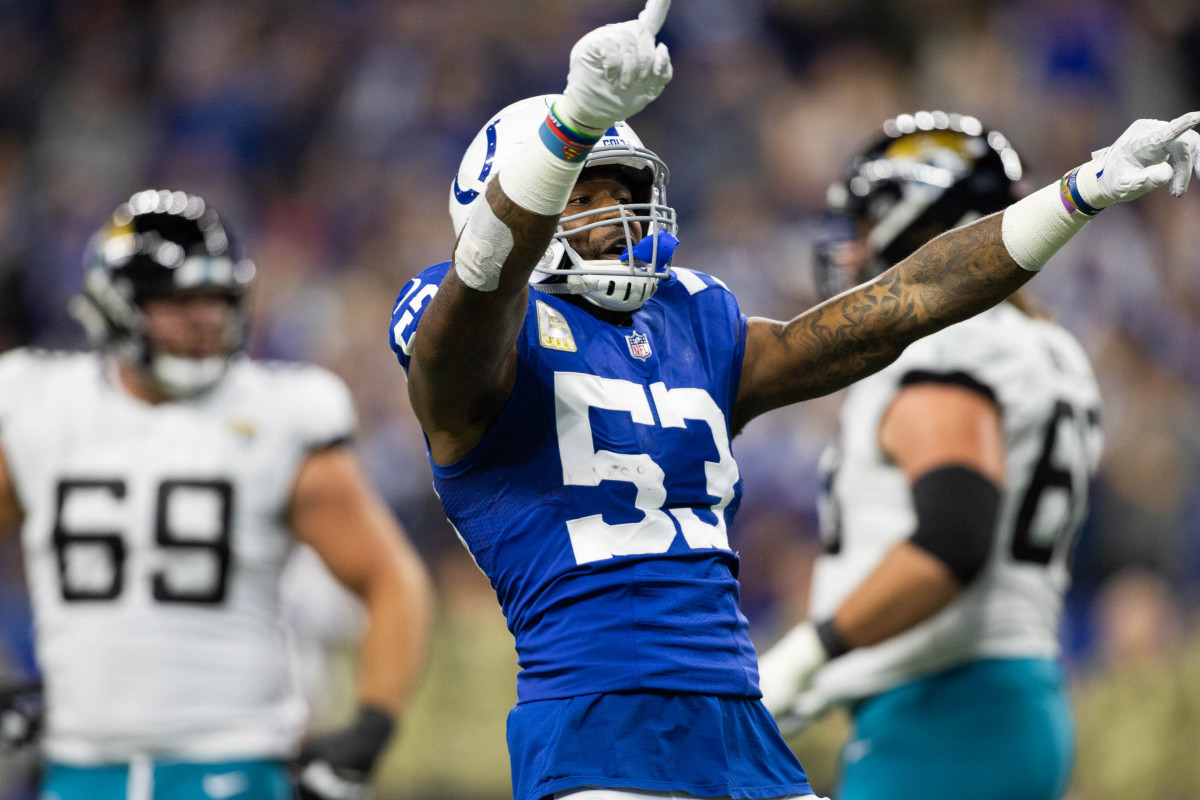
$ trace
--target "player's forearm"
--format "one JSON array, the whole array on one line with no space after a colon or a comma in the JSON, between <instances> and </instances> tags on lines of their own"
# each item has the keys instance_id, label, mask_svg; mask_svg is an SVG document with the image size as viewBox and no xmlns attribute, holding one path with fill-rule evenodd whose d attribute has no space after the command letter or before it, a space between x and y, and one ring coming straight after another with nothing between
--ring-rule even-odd
<instances>
[{"instance_id":1,"label":"player's forearm","mask_svg":"<svg viewBox=\"0 0 1200 800\"><path fill-rule=\"evenodd\" d=\"M515 244L506 259L495 290L485 292L468 286L455 271L449 272L425 313L413 338L413 354L409 377L409 389L415 410L427 432L450 431L486 424L505 399L515 373L514 347L525 319L529 274L543 253L558 220L532 214L511 203L494 181L487 189L488 199L499 211L499 218L513 227Z\"/></svg>"},{"instance_id":2,"label":"player's forearm","mask_svg":"<svg viewBox=\"0 0 1200 800\"><path fill-rule=\"evenodd\" d=\"M999 303L1034 275L1013 262L1001 238L1001 215L993 215L935 238L909 257L874 280L830 300L785 324L779 334L782 344L796 356L791 376L795 401L833 392L873 373L894 361L909 343Z\"/></svg>"},{"instance_id":3,"label":"player's forearm","mask_svg":"<svg viewBox=\"0 0 1200 800\"><path fill-rule=\"evenodd\" d=\"M956 598L964 588L944 563L906 541L895 545L869 578L845 600L833 618L834 625L849 647L871 646L912 628L935 614Z\"/></svg>"},{"instance_id":4,"label":"player's forearm","mask_svg":"<svg viewBox=\"0 0 1200 800\"><path fill-rule=\"evenodd\" d=\"M525 143L475 204L456 244L452 268L428 307L415 334L408 386L415 410L427 433L444 433L473 442L503 405L515 375L515 344L525 318L529 276L549 247L567 198L583 164L564 161L550 152L539 138Z\"/></svg>"},{"instance_id":5,"label":"player's forearm","mask_svg":"<svg viewBox=\"0 0 1200 800\"><path fill-rule=\"evenodd\" d=\"M520 207L507 196L496 180L487 186L485 199L474 212L492 216L504 230L503 234L492 232L495 238L509 237L510 243L502 244L492 241L465 241L471 233L470 224L457 244L454 257L457 266L465 257L464 252L491 248L494 260L498 259L494 285L485 290L470 284L471 278L458 268L449 272L425 314L413 343L413 360L432 373L458 373L479 375L479 367L495 362L510 349L524 320L529 275L545 251L557 226L558 217L535 214Z\"/></svg>"},{"instance_id":6,"label":"player's forearm","mask_svg":"<svg viewBox=\"0 0 1200 800\"><path fill-rule=\"evenodd\" d=\"M398 714L403 711L418 686L426 664L432 620L433 599L428 576L420 564L405 564L401 580L378 580L369 585L363 597L367 615L367 624L361 644L361 664L358 693L360 703Z\"/></svg>"},{"instance_id":7,"label":"player's forearm","mask_svg":"<svg viewBox=\"0 0 1200 800\"><path fill-rule=\"evenodd\" d=\"M820 621L806 620L789 631L759 659L759 683L767 709L776 715L788 712L800 692L808 688L815 674L822 666L856 648L877 644L910 628L933 615L958 596L962 589L950 569L909 542L901 542L886 554L874 572L845 600L832 617Z\"/></svg>"}]
</instances>

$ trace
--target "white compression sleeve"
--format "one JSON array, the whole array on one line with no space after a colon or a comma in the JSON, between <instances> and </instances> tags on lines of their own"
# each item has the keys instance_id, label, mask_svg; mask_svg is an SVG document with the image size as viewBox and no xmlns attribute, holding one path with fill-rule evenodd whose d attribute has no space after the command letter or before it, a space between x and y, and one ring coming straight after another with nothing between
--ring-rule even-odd
<instances>
[{"instance_id":1,"label":"white compression sleeve","mask_svg":"<svg viewBox=\"0 0 1200 800\"><path fill-rule=\"evenodd\" d=\"M554 106L540 127L537 136L523 144L501 170L498 179L506 195L519 206L533 213L550 216L561 215L571 191L583 167L586 157L603 132L585 128L560 115L559 108Z\"/></svg>"},{"instance_id":2,"label":"white compression sleeve","mask_svg":"<svg viewBox=\"0 0 1200 800\"><path fill-rule=\"evenodd\" d=\"M571 190L579 176L583 165L582 161L575 163L562 160L550 152L540 140L525 142L500 172L497 178L506 195L520 207L532 213L547 216L559 216L564 209Z\"/></svg>"},{"instance_id":3,"label":"white compression sleeve","mask_svg":"<svg viewBox=\"0 0 1200 800\"><path fill-rule=\"evenodd\" d=\"M1002 227L1002 240L1014 260L1024 269L1036 272L1093 217L1066 202L1058 184L1051 184L1014 203L1003 212Z\"/></svg>"}]
</instances>

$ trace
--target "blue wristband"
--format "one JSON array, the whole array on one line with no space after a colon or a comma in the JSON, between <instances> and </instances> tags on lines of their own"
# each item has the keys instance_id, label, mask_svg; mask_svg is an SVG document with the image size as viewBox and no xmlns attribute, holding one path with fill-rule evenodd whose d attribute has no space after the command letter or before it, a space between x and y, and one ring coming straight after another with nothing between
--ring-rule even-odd
<instances>
[{"instance_id":1,"label":"blue wristband","mask_svg":"<svg viewBox=\"0 0 1200 800\"><path fill-rule=\"evenodd\" d=\"M552 108L540 128L539 135L546 147L557 157L571 163L583 161L601 137L592 137L575 130L562 121Z\"/></svg>"},{"instance_id":2,"label":"blue wristband","mask_svg":"<svg viewBox=\"0 0 1200 800\"><path fill-rule=\"evenodd\" d=\"M1104 209L1093 207L1084 200L1077 187L1077 175L1080 168L1076 168L1065 175L1060 182L1060 193L1069 211L1077 210L1088 216L1094 216Z\"/></svg>"}]
</instances>

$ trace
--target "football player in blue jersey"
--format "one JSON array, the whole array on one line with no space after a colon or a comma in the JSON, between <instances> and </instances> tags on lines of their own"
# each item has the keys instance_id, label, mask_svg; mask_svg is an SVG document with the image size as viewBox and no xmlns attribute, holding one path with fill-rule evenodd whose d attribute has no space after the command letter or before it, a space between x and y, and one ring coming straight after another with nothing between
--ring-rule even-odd
<instances>
[{"instance_id":1,"label":"football player in blue jersey","mask_svg":"<svg viewBox=\"0 0 1200 800\"><path fill-rule=\"evenodd\" d=\"M1186 187L1200 135L1190 131L1200 112L1171 122L1136 122L1103 157L1000 213L942 236L878 277L787 322L746 317L719 279L671 265L677 220L666 201L667 168L624 123L658 96L672 75L669 54L656 40L670 0L650 0L636 20L600 27L574 45L564 94L527 99L494 114L469 147L449 198L458 239L451 261L424 270L402 289L392 312L391 344L408 376L411 401L426 435L437 491L447 514L497 593L523 667L507 728L515 799L626 800L645 797L800 798L813 791L760 699L757 661L738 599L738 558L729 548L726 529L739 503L742 483L729 441L750 419L773 408L834 391L889 364L912 341L997 304L1023 284L1099 209L1171 182L1177 194Z\"/></svg>"},{"instance_id":2,"label":"football player in blue jersey","mask_svg":"<svg viewBox=\"0 0 1200 800\"><path fill-rule=\"evenodd\" d=\"M1058 662L1058 635L1071 543L1086 514L1088 485L1100 461L1099 390L1084 350L1067 331L1033 312L1020 295L915 343L890 365L851 386L843 405L840 435L821 460L825 471L820 509L825 551L816 562L808 620L800 623L759 660L763 701L785 728L799 729L835 703L850 708L855 733L844 749L839 800L954 798L961 800L1056 800L1066 791L1073 757L1072 724L1065 674ZM1022 175L1021 161L1005 136L972 118L936 111L888 119L879 138L857 156L828 193L828 236L817 245L820 282L829 297L877 275L936 235L1012 204Z\"/></svg>"}]
</instances>

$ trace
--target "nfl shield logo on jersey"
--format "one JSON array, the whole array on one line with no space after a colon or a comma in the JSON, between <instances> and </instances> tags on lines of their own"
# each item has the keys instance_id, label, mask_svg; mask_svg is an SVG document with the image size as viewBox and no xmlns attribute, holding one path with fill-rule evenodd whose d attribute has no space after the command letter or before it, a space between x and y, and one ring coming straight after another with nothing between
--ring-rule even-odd
<instances>
[{"instance_id":1,"label":"nfl shield logo on jersey","mask_svg":"<svg viewBox=\"0 0 1200 800\"><path fill-rule=\"evenodd\" d=\"M643 361L647 359L652 353L648 335L635 332L626 336L628 346L632 356Z\"/></svg>"}]
</instances>

